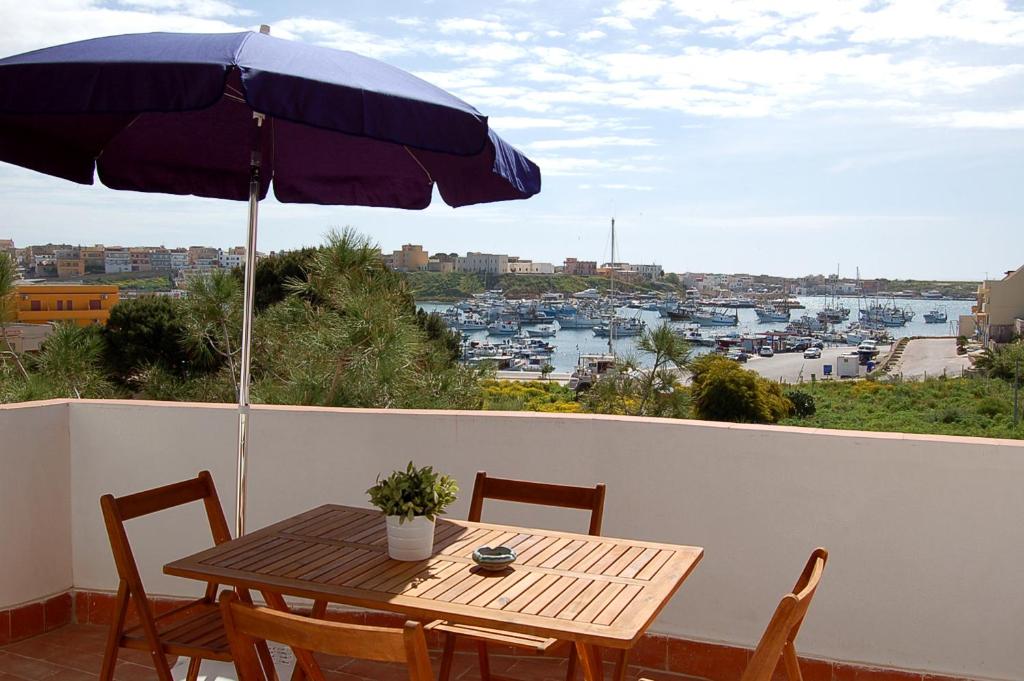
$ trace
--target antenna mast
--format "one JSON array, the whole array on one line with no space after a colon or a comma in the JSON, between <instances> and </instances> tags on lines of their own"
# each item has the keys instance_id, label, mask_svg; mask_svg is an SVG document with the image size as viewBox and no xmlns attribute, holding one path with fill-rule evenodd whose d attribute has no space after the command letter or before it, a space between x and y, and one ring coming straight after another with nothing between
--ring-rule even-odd
<instances>
[{"instance_id":1,"label":"antenna mast","mask_svg":"<svg viewBox=\"0 0 1024 681\"><path fill-rule=\"evenodd\" d=\"M614 299L614 278L615 256L615 217L611 218L611 259L609 271L610 279L610 293L612 314L609 324L608 346L610 354L614 355L613 347L614 327L616 316L616 311Z\"/></svg>"}]
</instances>

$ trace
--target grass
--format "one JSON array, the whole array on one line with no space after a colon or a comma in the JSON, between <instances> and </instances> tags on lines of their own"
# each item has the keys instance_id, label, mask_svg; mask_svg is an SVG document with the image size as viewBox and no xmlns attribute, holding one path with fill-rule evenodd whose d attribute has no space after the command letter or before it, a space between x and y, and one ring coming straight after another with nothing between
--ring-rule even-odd
<instances>
[{"instance_id":1,"label":"grass","mask_svg":"<svg viewBox=\"0 0 1024 681\"><path fill-rule=\"evenodd\" d=\"M800 389L814 395L817 411L815 415L803 418L793 417L783 420L780 424L809 427L928 434L935 434L1024 439L1024 423L1013 426L1013 404L1012 385L997 379L973 378L934 378L923 381L901 382L858 381L854 382L827 381L801 385Z\"/></svg>"},{"instance_id":2,"label":"grass","mask_svg":"<svg viewBox=\"0 0 1024 681\"><path fill-rule=\"evenodd\" d=\"M936 434L1016 439L1024 439L1024 395L1021 396L1022 422L1015 427L1012 422L1013 404L1012 386L1003 380L979 378L935 378L922 381L904 382L856 381L852 382L826 381L801 385L799 389L814 396L817 413L808 417L790 417L782 420L779 424L804 427L926 434ZM485 410L578 413L585 411L583 405L575 401L572 391L553 382L521 382L488 380L483 383Z\"/></svg>"}]
</instances>

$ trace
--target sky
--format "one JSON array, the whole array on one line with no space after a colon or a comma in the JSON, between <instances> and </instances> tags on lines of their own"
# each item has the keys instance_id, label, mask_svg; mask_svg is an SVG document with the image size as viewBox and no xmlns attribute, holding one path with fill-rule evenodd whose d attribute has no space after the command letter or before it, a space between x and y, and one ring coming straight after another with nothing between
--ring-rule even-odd
<instances>
[{"instance_id":1,"label":"sky","mask_svg":"<svg viewBox=\"0 0 1024 681\"><path fill-rule=\"evenodd\" d=\"M996 278L1024 261L1024 0L521 0L487 3L437 0L414 2L203 0L0 0L0 57L88 37L147 31L228 32L270 25L274 36L358 52L388 62L454 93L489 117L491 127L541 166L543 192L527 200L451 209L437 196L426 211L285 205L269 199L261 205L259 251L280 250L319 243L327 230L350 225L372 236L386 252L411 241L433 252L491 251L560 264L566 258L609 260L609 218L616 217L617 260L660 264L668 271L748 272L791 276L840 270L846 276L944 279ZM0 163L0 236L22 245L44 242L229 246L245 242L245 203L122 192L70 183Z\"/></svg>"}]
</instances>

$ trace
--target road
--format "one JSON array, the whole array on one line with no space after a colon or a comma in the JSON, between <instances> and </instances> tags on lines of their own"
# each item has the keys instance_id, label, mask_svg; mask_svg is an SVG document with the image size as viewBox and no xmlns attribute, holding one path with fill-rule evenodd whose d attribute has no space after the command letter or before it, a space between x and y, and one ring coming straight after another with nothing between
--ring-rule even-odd
<instances>
[{"instance_id":1,"label":"road","mask_svg":"<svg viewBox=\"0 0 1024 681\"><path fill-rule=\"evenodd\" d=\"M906 379L915 379L945 374L950 377L960 376L964 368L970 366L966 355L957 355L955 338L922 338L910 340L905 349L902 358L890 373L894 375L901 375Z\"/></svg>"},{"instance_id":2,"label":"road","mask_svg":"<svg viewBox=\"0 0 1024 681\"><path fill-rule=\"evenodd\" d=\"M801 378L805 381L810 381L812 373L820 380L823 376L823 364L832 364L834 373L837 362L836 358L842 354L848 354L856 348L852 346L836 346L823 349L821 359L803 359L803 352L787 353L779 353L769 358L757 356L750 358L742 367L755 371L762 376L774 381L782 380L789 383L799 383ZM880 352L879 357L883 357L889 352L889 345L879 345Z\"/></svg>"}]
</instances>

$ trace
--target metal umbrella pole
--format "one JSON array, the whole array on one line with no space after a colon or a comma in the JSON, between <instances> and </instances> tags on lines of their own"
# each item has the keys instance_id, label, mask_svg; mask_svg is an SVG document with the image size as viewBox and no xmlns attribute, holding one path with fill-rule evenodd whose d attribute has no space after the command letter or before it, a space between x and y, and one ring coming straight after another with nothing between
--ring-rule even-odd
<instances>
[{"instance_id":1,"label":"metal umbrella pole","mask_svg":"<svg viewBox=\"0 0 1024 681\"><path fill-rule=\"evenodd\" d=\"M236 502L235 537L244 535L245 527L247 472L247 451L249 428L250 405L249 401L251 366L252 327L254 315L254 304L258 211L260 195L260 151L252 151L250 170L249 216L244 276L241 363L238 397L238 432L236 470ZM262 125L262 116L256 119L258 125Z\"/></svg>"}]
</instances>

